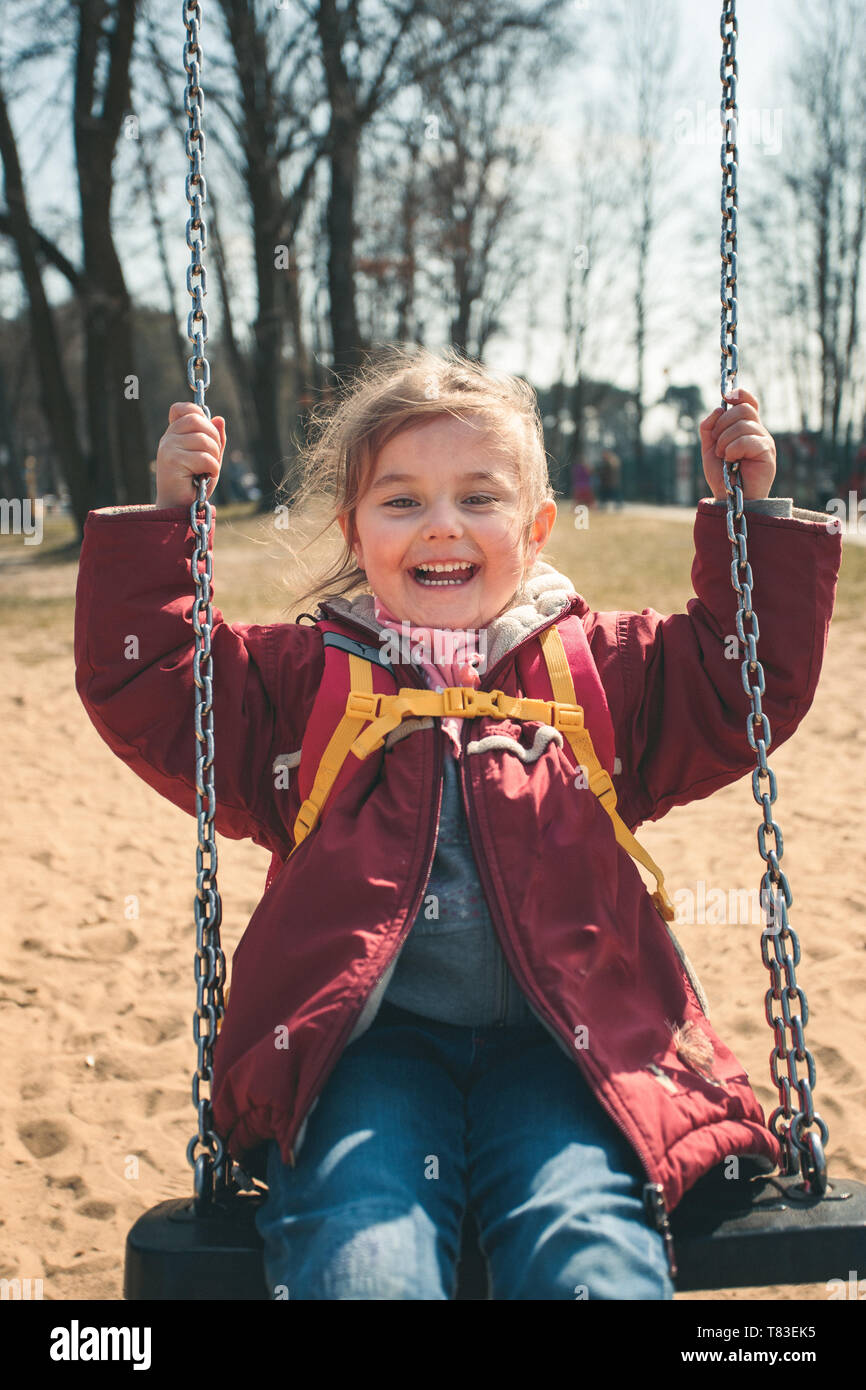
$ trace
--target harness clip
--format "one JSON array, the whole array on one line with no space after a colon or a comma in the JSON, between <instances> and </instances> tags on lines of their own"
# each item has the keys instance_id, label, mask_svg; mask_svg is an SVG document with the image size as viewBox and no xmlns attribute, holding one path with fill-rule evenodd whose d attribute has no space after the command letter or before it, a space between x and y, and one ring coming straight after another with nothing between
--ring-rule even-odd
<instances>
[{"instance_id":1,"label":"harness clip","mask_svg":"<svg viewBox=\"0 0 866 1390\"><path fill-rule=\"evenodd\" d=\"M316 821L318 814L318 810L314 803L308 798L301 806L297 815L295 826L295 836L296 842L299 842L297 832L299 828L302 828L305 836L309 834Z\"/></svg>"},{"instance_id":2,"label":"harness clip","mask_svg":"<svg viewBox=\"0 0 866 1390\"><path fill-rule=\"evenodd\" d=\"M373 719L379 716L381 694L351 690L347 698L346 707L346 714L352 718Z\"/></svg>"},{"instance_id":3,"label":"harness clip","mask_svg":"<svg viewBox=\"0 0 866 1390\"><path fill-rule=\"evenodd\" d=\"M651 896L653 903L663 920L668 921L674 921L676 918L676 910L663 884L653 892Z\"/></svg>"},{"instance_id":4,"label":"harness clip","mask_svg":"<svg viewBox=\"0 0 866 1390\"><path fill-rule=\"evenodd\" d=\"M553 715L556 728L565 732L569 730L584 730L583 709L579 706L553 701Z\"/></svg>"},{"instance_id":5,"label":"harness clip","mask_svg":"<svg viewBox=\"0 0 866 1390\"><path fill-rule=\"evenodd\" d=\"M503 692L497 691L490 692L468 687L446 687L441 691L445 715L460 715L471 718L483 715L501 716L498 701Z\"/></svg>"},{"instance_id":6,"label":"harness clip","mask_svg":"<svg viewBox=\"0 0 866 1390\"><path fill-rule=\"evenodd\" d=\"M604 768L589 776L589 788L603 805L605 797L612 797L611 806L615 806L617 801L616 793L610 776Z\"/></svg>"}]
</instances>

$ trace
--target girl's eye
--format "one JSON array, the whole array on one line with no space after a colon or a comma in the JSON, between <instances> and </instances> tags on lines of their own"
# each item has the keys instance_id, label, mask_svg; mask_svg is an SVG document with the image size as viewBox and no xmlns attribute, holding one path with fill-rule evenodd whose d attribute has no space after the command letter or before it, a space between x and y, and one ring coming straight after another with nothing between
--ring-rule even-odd
<instances>
[{"instance_id":1,"label":"girl's eye","mask_svg":"<svg viewBox=\"0 0 866 1390\"><path fill-rule=\"evenodd\" d=\"M486 503L495 501L495 498L489 496L476 494L465 500L470 501L474 500ZM412 503L414 499L408 498L397 498L390 500L384 504L387 507L391 507L400 502L408 502Z\"/></svg>"}]
</instances>

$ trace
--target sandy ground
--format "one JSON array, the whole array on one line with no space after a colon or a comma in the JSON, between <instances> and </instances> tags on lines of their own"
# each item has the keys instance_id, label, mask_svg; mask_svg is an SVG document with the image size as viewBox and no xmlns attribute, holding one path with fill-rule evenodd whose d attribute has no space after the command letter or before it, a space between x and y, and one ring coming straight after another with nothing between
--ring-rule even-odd
<instances>
[{"instance_id":1,"label":"sandy ground","mask_svg":"<svg viewBox=\"0 0 866 1390\"><path fill-rule=\"evenodd\" d=\"M4 619L2 711L7 743L2 832L5 859L0 964L0 1027L2 1031L2 1277L42 1278L45 1299L119 1299L126 1231L145 1207L192 1190L184 1149L196 1123L189 1090L194 1061L193 822L139 781L99 740L73 689L71 617L75 558L25 555L9 539L0 556ZM866 554L846 551L838 606L816 700L794 740L774 753L786 868L795 897L790 920L801 936L803 958L798 973L811 1005L806 1037L817 1061L816 1105L829 1127L830 1173L866 1180L866 1021L866 913L861 892L866 741L862 712L866 635L861 616ZM664 869L668 888L756 888L760 881L756 807L746 780L642 829L641 839ZM777 1102L767 1069L771 1038L762 1006L767 977L761 962L758 925L678 924L677 931L707 990L714 1025L744 1063L767 1114ZM689 597L690 532L672 522L620 517L594 522L595 558L629 550L654 527L646 555L666 550L671 566L644 598L664 612ZM254 571L271 564L268 553L247 543L242 527L221 532L218 571L227 618L267 621L277 614L276 598L253 590ZM219 879L224 903L223 943L228 959L262 891L268 856L254 845L220 841ZM824 1285L729 1291L712 1297L826 1299ZM568 570L595 607L637 607L630 582L614 597L578 580L577 561ZM563 532L560 558L578 539Z\"/></svg>"}]
</instances>

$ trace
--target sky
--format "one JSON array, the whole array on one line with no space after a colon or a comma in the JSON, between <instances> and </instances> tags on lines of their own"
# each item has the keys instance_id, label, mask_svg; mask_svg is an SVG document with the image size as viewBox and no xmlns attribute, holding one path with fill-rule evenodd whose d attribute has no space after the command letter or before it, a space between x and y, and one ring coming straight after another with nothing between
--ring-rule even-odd
<instances>
[{"instance_id":1,"label":"sky","mask_svg":"<svg viewBox=\"0 0 866 1390\"><path fill-rule=\"evenodd\" d=\"M719 384L720 75L719 6L702 0L679 0L680 27L678 53L672 57L668 105L659 115L659 139L673 156L674 169L662 192L666 221L652 264L645 399L655 401L668 383L700 385L709 411L718 402ZM573 237L570 193L579 107L587 94L619 102L618 80L606 34L603 0L573 0L573 16L585 25L585 49L574 71L564 68L552 74L539 104L544 154L531 171L527 193L542 215L544 231L536 264L507 307L504 332L491 340L485 356L492 368L523 373L543 388L557 377L562 354L563 257ZM781 0L739 0L739 23L740 189L745 203L768 187L769 162L791 157L785 138L783 83L790 8ZM77 195L71 174L71 134L68 121L58 126L47 148L43 141L45 82L34 88L14 85L13 117L21 146L31 205L40 226L59 240L67 254L77 257ZM777 429L796 425L795 407L771 363L753 352L755 304L749 298L744 270L749 246L749 223L741 203L739 248L742 283L739 299L740 384L752 390ZM141 211L135 216L116 194L112 213L129 288L136 298L165 308L151 227ZM176 308L185 317L190 303L184 283L189 255L185 243L184 157L180 141L163 156L163 207L177 287ZM635 386L633 334L625 277L610 305L617 315L613 340L584 360L588 375L609 378L626 390ZM248 239L244 225L224 226L242 312L253 313ZM15 270L0 274L1 300L10 316L21 307ZM72 85L66 66L59 68L53 101L68 113ZM114 171L135 170L138 156L131 140L121 140ZM667 411L647 418L648 439L671 425ZM65 298L66 284L53 271L46 277L51 299ZM206 156L206 173L216 185L220 165ZM694 228L707 233L703 249L695 252ZM212 293L212 338L220 316ZM222 187L224 222L232 202Z\"/></svg>"},{"instance_id":2,"label":"sky","mask_svg":"<svg viewBox=\"0 0 866 1390\"><path fill-rule=\"evenodd\" d=\"M720 276L721 186L719 105L721 100L719 6L704 0L682 0L679 51L672 64L668 109L660 113L659 140L670 147L675 168L660 197L667 221L654 250L649 298L646 401L658 399L667 384L699 384L709 411L718 403L720 391ZM770 190L768 162L791 157L785 141L784 76L789 37L782 0L739 0L737 45L739 125L738 330L740 385L751 390L771 413L778 429L798 424L788 393L774 377L773 366L750 353L750 315L758 311L748 296L749 200ZM559 375L562 273L559 261L547 274L540 272L533 290L540 293L537 328L513 342L491 344L491 366L530 373L537 385L547 385ZM590 376L608 377L624 389L634 389L636 377L631 306L623 305L621 333L609 350L584 362ZM576 109L582 97L568 71L559 73L549 99L549 110L561 113L551 127L561 163L567 166L578 121ZM598 42L588 75L600 99L616 87L609 56ZM647 439L670 427L670 413L661 410L646 420ZM692 344L694 315L707 327ZM692 244L695 229L707 238L698 252Z\"/></svg>"}]
</instances>

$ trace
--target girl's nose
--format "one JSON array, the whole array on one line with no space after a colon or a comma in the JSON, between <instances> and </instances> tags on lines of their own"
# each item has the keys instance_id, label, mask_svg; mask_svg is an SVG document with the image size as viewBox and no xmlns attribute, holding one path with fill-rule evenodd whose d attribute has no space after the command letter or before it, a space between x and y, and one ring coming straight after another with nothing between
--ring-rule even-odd
<instances>
[{"instance_id":1,"label":"girl's nose","mask_svg":"<svg viewBox=\"0 0 866 1390\"><path fill-rule=\"evenodd\" d=\"M454 536L462 533L462 526L457 510L451 505L447 503L442 503L434 506L429 510L423 526L423 534L428 537L447 536Z\"/></svg>"}]
</instances>

